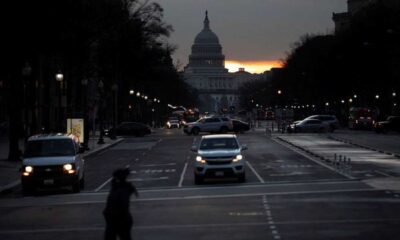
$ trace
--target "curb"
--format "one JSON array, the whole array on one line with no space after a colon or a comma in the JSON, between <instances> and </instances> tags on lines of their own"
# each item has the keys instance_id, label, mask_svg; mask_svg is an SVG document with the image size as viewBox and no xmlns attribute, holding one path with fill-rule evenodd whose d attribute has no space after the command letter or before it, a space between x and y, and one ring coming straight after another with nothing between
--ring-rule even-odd
<instances>
[{"instance_id":1,"label":"curb","mask_svg":"<svg viewBox=\"0 0 400 240\"><path fill-rule=\"evenodd\" d=\"M104 146L101 147L94 150L90 152L85 154L84 152L82 155L82 157L88 157L99 152L114 146L115 145L116 145L126 139L122 138L121 138L117 140L111 144Z\"/></svg>"},{"instance_id":2,"label":"curb","mask_svg":"<svg viewBox=\"0 0 400 240\"><path fill-rule=\"evenodd\" d=\"M109 148L125 140L124 138L120 138L111 144L105 146L99 147L101 148L96 149L91 152L84 154L82 154L82 157L87 157L92 155ZM11 190L19 185L20 185L21 180L16 180L2 187L0 185L0 194L4 194L10 192Z\"/></svg>"}]
</instances>

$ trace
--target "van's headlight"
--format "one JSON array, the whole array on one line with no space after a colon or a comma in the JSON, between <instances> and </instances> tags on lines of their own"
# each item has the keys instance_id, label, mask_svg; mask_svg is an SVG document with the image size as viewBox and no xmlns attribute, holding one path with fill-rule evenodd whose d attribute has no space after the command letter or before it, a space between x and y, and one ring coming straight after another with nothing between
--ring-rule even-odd
<instances>
[{"instance_id":1,"label":"van's headlight","mask_svg":"<svg viewBox=\"0 0 400 240\"><path fill-rule=\"evenodd\" d=\"M241 155L236 155L236 156L233 160L233 162L237 162L243 159L243 156Z\"/></svg>"},{"instance_id":2,"label":"van's headlight","mask_svg":"<svg viewBox=\"0 0 400 240\"><path fill-rule=\"evenodd\" d=\"M33 167L31 166L26 166L22 169L24 170L22 173L23 176L29 176L33 171Z\"/></svg>"},{"instance_id":3,"label":"van's headlight","mask_svg":"<svg viewBox=\"0 0 400 240\"><path fill-rule=\"evenodd\" d=\"M24 168L25 172L30 173L34 172L33 171L33 167L31 166L25 166L25 170Z\"/></svg>"},{"instance_id":4,"label":"van's headlight","mask_svg":"<svg viewBox=\"0 0 400 240\"><path fill-rule=\"evenodd\" d=\"M203 160L201 156L197 156L196 159L197 162L204 164L207 162L204 160L204 158Z\"/></svg>"},{"instance_id":5,"label":"van's headlight","mask_svg":"<svg viewBox=\"0 0 400 240\"><path fill-rule=\"evenodd\" d=\"M74 168L73 170L73 165L71 164L65 164L64 163L63 168L66 172L70 174L74 174L75 172Z\"/></svg>"}]
</instances>

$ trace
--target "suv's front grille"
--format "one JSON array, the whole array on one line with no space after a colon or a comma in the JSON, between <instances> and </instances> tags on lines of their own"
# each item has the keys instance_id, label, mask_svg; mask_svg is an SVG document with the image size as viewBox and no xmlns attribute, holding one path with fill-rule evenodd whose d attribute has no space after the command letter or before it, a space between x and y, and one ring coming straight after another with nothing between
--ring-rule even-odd
<instances>
[{"instance_id":1,"label":"suv's front grille","mask_svg":"<svg viewBox=\"0 0 400 240\"><path fill-rule=\"evenodd\" d=\"M227 161L206 161L208 165L220 165L229 164L233 161L231 160Z\"/></svg>"},{"instance_id":2,"label":"suv's front grille","mask_svg":"<svg viewBox=\"0 0 400 240\"><path fill-rule=\"evenodd\" d=\"M34 168L33 175L37 177L44 177L61 176L59 175L63 173L63 166L61 165L52 165L48 166L35 166Z\"/></svg>"},{"instance_id":3,"label":"suv's front grille","mask_svg":"<svg viewBox=\"0 0 400 240\"><path fill-rule=\"evenodd\" d=\"M230 160L234 159L235 156L217 156L215 157L202 157L206 160L210 160L221 159L225 160L226 159L232 159Z\"/></svg>"}]
</instances>

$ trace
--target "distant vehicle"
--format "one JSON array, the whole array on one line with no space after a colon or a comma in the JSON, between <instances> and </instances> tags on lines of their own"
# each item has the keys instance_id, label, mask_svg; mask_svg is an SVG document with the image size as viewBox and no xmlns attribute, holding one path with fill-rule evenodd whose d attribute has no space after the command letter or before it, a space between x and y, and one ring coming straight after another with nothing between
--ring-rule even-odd
<instances>
[{"instance_id":1,"label":"distant vehicle","mask_svg":"<svg viewBox=\"0 0 400 240\"><path fill-rule=\"evenodd\" d=\"M329 125L328 124L316 119L305 119L296 123L292 123L287 129L287 130L289 133L308 132L318 132L320 133L325 132L329 129Z\"/></svg>"},{"instance_id":2,"label":"distant vehicle","mask_svg":"<svg viewBox=\"0 0 400 240\"><path fill-rule=\"evenodd\" d=\"M124 122L114 128L111 128L107 130L105 130L105 136L107 136L111 138L115 138L117 136L133 136L142 137L148 134L151 134L151 130L150 127L142 123L134 122Z\"/></svg>"},{"instance_id":3,"label":"distant vehicle","mask_svg":"<svg viewBox=\"0 0 400 240\"><path fill-rule=\"evenodd\" d=\"M373 128L376 121L377 115L377 114L376 110L372 108L360 107L354 107L349 109L349 119L348 123L349 129L371 129Z\"/></svg>"},{"instance_id":4,"label":"distant vehicle","mask_svg":"<svg viewBox=\"0 0 400 240\"><path fill-rule=\"evenodd\" d=\"M265 112L265 119L268 120L274 120L275 119L275 115L274 111L271 111L269 110Z\"/></svg>"},{"instance_id":5,"label":"distant vehicle","mask_svg":"<svg viewBox=\"0 0 400 240\"><path fill-rule=\"evenodd\" d=\"M169 129L174 128L180 128L181 126L181 121L176 117L170 117L166 123L166 127Z\"/></svg>"},{"instance_id":6,"label":"distant vehicle","mask_svg":"<svg viewBox=\"0 0 400 240\"><path fill-rule=\"evenodd\" d=\"M197 154L195 161L194 176L195 180L195 184L201 184L205 178L237 177L240 182L245 182L246 177L245 174L245 160L242 151L247 149L247 145L240 145L240 144L235 134L220 134L218 135L206 135L202 137L198 146L192 146L191 150Z\"/></svg>"},{"instance_id":7,"label":"distant vehicle","mask_svg":"<svg viewBox=\"0 0 400 240\"><path fill-rule=\"evenodd\" d=\"M389 116L386 121L382 121L375 123L374 128L374 130L378 133L384 133L388 131L395 131L400 132L400 116Z\"/></svg>"},{"instance_id":8,"label":"distant vehicle","mask_svg":"<svg viewBox=\"0 0 400 240\"><path fill-rule=\"evenodd\" d=\"M218 133L226 133L233 130L233 124L231 119L227 117L220 117L214 116L212 117L206 117L202 118L195 122L189 123L185 123L183 131L187 134L191 135L189 134L197 135L201 132Z\"/></svg>"},{"instance_id":9,"label":"distant vehicle","mask_svg":"<svg viewBox=\"0 0 400 240\"><path fill-rule=\"evenodd\" d=\"M233 128L233 132L238 133L244 133L245 131L249 131L250 129L250 127L248 123L237 119L232 119Z\"/></svg>"},{"instance_id":10,"label":"distant vehicle","mask_svg":"<svg viewBox=\"0 0 400 240\"><path fill-rule=\"evenodd\" d=\"M328 124L329 128L330 131L332 132L337 129L339 128L339 122L335 115L313 115L306 118L304 119L316 119Z\"/></svg>"},{"instance_id":11,"label":"distant vehicle","mask_svg":"<svg viewBox=\"0 0 400 240\"><path fill-rule=\"evenodd\" d=\"M57 135L39 135L33 136L28 139L25 151L23 157L21 172L21 180L22 190L25 195L35 191L38 188L45 188L71 186L74 193L75 192L79 192L84 186L84 161L80 155L84 150L79 145L78 138L72 135L55 134Z\"/></svg>"}]
</instances>

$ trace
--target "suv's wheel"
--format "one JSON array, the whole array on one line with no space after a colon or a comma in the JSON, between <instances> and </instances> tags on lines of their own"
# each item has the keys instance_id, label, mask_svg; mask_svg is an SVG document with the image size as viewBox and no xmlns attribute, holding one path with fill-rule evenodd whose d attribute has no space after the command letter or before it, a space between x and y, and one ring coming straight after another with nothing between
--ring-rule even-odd
<instances>
[{"instance_id":1,"label":"suv's wheel","mask_svg":"<svg viewBox=\"0 0 400 240\"><path fill-rule=\"evenodd\" d=\"M84 175L81 180L79 182L80 188L81 190L84 189L85 185L85 180Z\"/></svg>"},{"instance_id":2,"label":"suv's wheel","mask_svg":"<svg viewBox=\"0 0 400 240\"><path fill-rule=\"evenodd\" d=\"M194 179L196 186L198 184L202 184L203 182L203 177L196 174L195 173L195 178Z\"/></svg>"},{"instance_id":3,"label":"suv's wheel","mask_svg":"<svg viewBox=\"0 0 400 240\"><path fill-rule=\"evenodd\" d=\"M227 133L228 132L228 128L226 127L221 127L220 132L223 133Z\"/></svg>"},{"instance_id":4,"label":"suv's wheel","mask_svg":"<svg viewBox=\"0 0 400 240\"><path fill-rule=\"evenodd\" d=\"M197 128L193 128L191 132L193 135L198 135L200 131L200 129L196 127Z\"/></svg>"},{"instance_id":5,"label":"suv's wheel","mask_svg":"<svg viewBox=\"0 0 400 240\"><path fill-rule=\"evenodd\" d=\"M244 183L246 181L246 177L244 172L243 174L240 174L238 178L238 180L240 183Z\"/></svg>"},{"instance_id":6,"label":"suv's wheel","mask_svg":"<svg viewBox=\"0 0 400 240\"><path fill-rule=\"evenodd\" d=\"M79 193L81 189L81 181L78 181L72 184L72 191L75 193Z\"/></svg>"}]
</instances>

